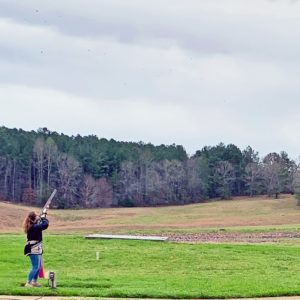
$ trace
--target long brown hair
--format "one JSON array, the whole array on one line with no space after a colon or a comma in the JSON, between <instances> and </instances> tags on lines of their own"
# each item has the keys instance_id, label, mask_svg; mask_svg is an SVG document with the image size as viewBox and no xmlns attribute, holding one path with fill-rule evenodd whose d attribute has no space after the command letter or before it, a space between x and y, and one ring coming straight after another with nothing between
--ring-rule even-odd
<instances>
[{"instance_id":1,"label":"long brown hair","mask_svg":"<svg viewBox=\"0 0 300 300\"><path fill-rule=\"evenodd\" d=\"M31 212L30 212L24 220L23 223L23 228L25 233L28 233L29 230L34 223L36 219L36 215L37 216L35 212L33 211Z\"/></svg>"}]
</instances>

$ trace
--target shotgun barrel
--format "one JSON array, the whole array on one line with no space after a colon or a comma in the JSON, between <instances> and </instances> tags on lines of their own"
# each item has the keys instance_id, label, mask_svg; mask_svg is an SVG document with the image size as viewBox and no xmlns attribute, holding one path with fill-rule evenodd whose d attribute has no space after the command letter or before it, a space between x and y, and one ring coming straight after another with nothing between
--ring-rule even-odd
<instances>
[{"instance_id":1,"label":"shotgun barrel","mask_svg":"<svg viewBox=\"0 0 300 300\"><path fill-rule=\"evenodd\" d=\"M52 201L57 191L55 188L45 204L42 210L42 214L46 213L46 212L49 208Z\"/></svg>"}]
</instances>

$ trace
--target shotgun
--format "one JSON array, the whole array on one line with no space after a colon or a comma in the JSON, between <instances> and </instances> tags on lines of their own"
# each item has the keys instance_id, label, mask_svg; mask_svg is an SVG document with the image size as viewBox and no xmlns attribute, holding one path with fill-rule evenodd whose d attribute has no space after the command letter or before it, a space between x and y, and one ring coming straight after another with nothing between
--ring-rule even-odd
<instances>
[{"instance_id":1,"label":"shotgun","mask_svg":"<svg viewBox=\"0 0 300 300\"><path fill-rule=\"evenodd\" d=\"M45 215L44 216L47 214L47 210L48 210L53 199L57 191L55 188L45 204L42 210L41 216Z\"/></svg>"}]
</instances>

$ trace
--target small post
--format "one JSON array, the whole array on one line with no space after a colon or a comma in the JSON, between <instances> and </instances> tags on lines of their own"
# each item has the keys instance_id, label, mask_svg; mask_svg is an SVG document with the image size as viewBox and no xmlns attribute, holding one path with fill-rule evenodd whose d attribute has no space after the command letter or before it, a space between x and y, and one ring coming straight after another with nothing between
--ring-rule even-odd
<instances>
[{"instance_id":1,"label":"small post","mask_svg":"<svg viewBox=\"0 0 300 300\"><path fill-rule=\"evenodd\" d=\"M49 272L49 284L50 288L54 289L55 287L56 289L56 283L55 272Z\"/></svg>"},{"instance_id":2,"label":"small post","mask_svg":"<svg viewBox=\"0 0 300 300\"><path fill-rule=\"evenodd\" d=\"M99 260L99 251L96 251L96 260Z\"/></svg>"}]
</instances>

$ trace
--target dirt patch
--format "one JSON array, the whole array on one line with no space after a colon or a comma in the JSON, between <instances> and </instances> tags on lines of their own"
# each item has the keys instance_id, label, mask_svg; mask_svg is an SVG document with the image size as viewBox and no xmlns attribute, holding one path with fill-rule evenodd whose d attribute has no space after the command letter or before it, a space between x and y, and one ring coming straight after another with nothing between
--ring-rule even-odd
<instances>
[{"instance_id":1,"label":"dirt patch","mask_svg":"<svg viewBox=\"0 0 300 300\"><path fill-rule=\"evenodd\" d=\"M284 240L293 239L300 239L300 233L296 232L283 232L261 233L241 233L237 232L233 233L223 233L208 233L186 234L168 234L171 241L180 242L186 242L195 243L199 242L216 243L272 243L278 243Z\"/></svg>"}]
</instances>

